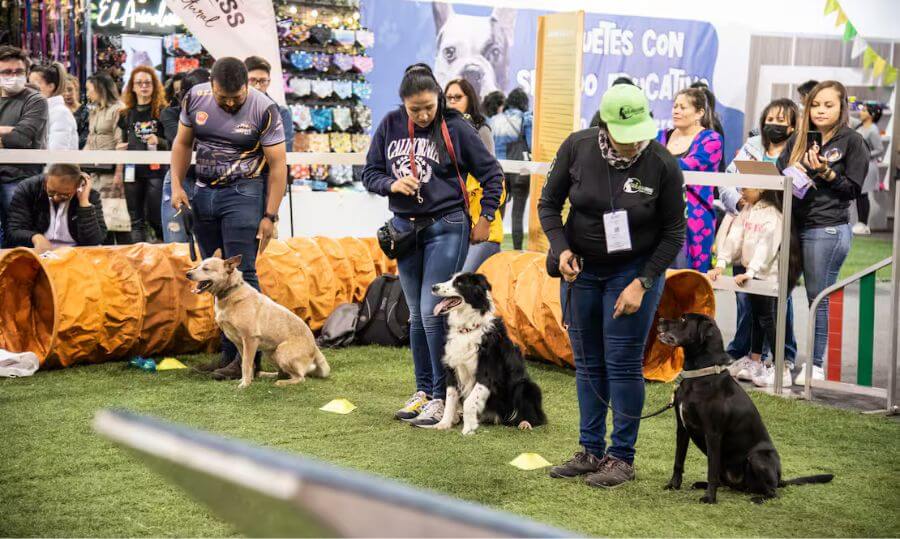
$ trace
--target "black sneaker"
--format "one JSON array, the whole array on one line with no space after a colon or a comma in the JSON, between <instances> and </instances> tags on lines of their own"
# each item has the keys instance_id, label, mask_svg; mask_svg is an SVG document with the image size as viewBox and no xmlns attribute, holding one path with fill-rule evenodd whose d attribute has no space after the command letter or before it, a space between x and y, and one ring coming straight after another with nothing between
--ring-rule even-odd
<instances>
[{"instance_id":1,"label":"black sneaker","mask_svg":"<svg viewBox=\"0 0 900 539\"><path fill-rule=\"evenodd\" d=\"M601 459L585 451L579 451L574 454L572 458L560 465L555 466L550 469L549 474L551 478L571 478L583 475L597 472L601 469L606 458Z\"/></svg>"},{"instance_id":2,"label":"black sneaker","mask_svg":"<svg viewBox=\"0 0 900 539\"><path fill-rule=\"evenodd\" d=\"M585 477L585 483L590 486L610 489L620 486L626 482L635 480L635 471L633 465L615 457L607 455L600 470Z\"/></svg>"},{"instance_id":3,"label":"black sneaker","mask_svg":"<svg viewBox=\"0 0 900 539\"><path fill-rule=\"evenodd\" d=\"M222 381L225 380L237 380L242 378L242 370L240 358L236 358L226 366L218 369L212 372L212 377L216 380Z\"/></svg>"}]
</instances>

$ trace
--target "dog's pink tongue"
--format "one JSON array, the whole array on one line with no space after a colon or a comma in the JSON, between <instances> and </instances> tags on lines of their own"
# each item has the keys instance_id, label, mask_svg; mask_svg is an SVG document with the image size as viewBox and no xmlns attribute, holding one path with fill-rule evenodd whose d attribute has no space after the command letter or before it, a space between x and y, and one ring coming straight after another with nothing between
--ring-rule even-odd
<instances>
[{"instance_id":1,"label":"dog's pink tongue","mask_svg":"<svg viewBox=\"0 0 900 539\"><path fill-rule=\"evenodd\" d=\"M434 316L439 316L444 306L451 301L449 298L440 301L435 307L433 313Z\"/></svg>"}]
</instances>

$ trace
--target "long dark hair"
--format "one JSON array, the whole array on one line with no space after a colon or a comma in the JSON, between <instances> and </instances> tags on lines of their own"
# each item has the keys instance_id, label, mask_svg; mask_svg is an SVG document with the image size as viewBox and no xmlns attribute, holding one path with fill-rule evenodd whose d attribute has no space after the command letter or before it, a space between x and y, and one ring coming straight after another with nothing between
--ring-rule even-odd
<instances>
[{"instance_id":1,"label":"long dark hair","mask_svg":"<svg viewBox=\"0 0 900 539\"><path fill-rule=\"evenodd\" d=\"M796 128L796 125L799 112L797 105L790 99L786 98L782 98L771 101L763 110L759 119L759 125L761 140L765 151L768 151L769 146L772 142L768 138L764 129L767 117L772 110L780 110L786 118L789 127Z\"/></svg>"},{"instance_id":2,"label":"long dark hair","mask_svg":"<svg viewBox=\"0 0 900 539\"><path fill-rule=\"evenodd\" d=\"M114 81L109 75L104 72L99 72L88 77L87 82L90 82L99 98L99 105L103 108L113 105L119 100L119 93Z\"/></svg>"},{"instance_id":3,"label":"long dark hair","mask_svg":"<svg viewBox=\"0 0 900 539\"><path fill-rule=\"evenodd\" d=\"M67 73L63 65L58 62L54 62L48 65L36 65L31 68L31 72L40 74L45 83L54 85L54 91L50 97L60 96L64 93L65 87L65 81Z\"/></svg>"},{"instance_id":4,"label":"long dark hair","mask_svg":"<svg viewBox=\"0 0 900 539\"><path fill-rule=\"evenodd\" d=\"M788 242L782 241L782 248L789 243L788 286L788 294L796 287L803 272L803 266L802 247L800 239L800 233L798 228L796 219L792 220L791 233ZM769 190L760 190L760 201L764 201L771 205L780 213L782 213L783 201L783 194L781 191Z\"/></svg>"},{"instance_id":5,"label":"long dark hair","mask_svg":"<svg viewBox=\"0 0 900 539\"><path fill-rule=\"evenodd\" d=\"M477 93L471 83L467 80L462 78L452 80L446 84L444 91L445 95L451 86L455 85L459 87L462 92L466 97L468 105L465 112L476 129L480 129L486 123L486 119L481 110Z\"/></svg>"},{"instance_id":6,"label":"long dark hair","mask_svg":"<svg viewBox=\"0 0 900 539\"><path fill-rule=\"evenodd\" d=\"M441 132L441 124L448 115L458 113L454 110L448 110L443 90L434 75L429 65L422 63L418 63L407 67L400 85L399 94L400 98L404 100L423 92L434 93L437 97L437 108L435 117L431 124L429 137L437 148L439 156L450 156L445 146Z\"/></svg>"},{"instance_id":7,"label":"long dark hair","mask_svg":"<svg viewBox=\"0 0 900 539\"><path fill-rule=\"evenodd\" d=\"M713 117L712 108L709 103L706 93L703 89L697 88L684 88L676 94L676 98L684 94L688 101L695 109L705 111L700 121L701 126L706 129L713 129L714 124Z\"/></svg>"}]
</instances>

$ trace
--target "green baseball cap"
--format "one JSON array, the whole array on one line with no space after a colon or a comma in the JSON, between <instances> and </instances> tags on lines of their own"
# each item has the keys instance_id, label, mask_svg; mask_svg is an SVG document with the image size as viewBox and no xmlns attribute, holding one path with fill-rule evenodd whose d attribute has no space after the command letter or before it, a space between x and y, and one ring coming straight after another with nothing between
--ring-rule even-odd
<instances>
[{"instance_id":1,"label":"green baseball cap","mask_svg":"<svg viewBox=\"0 0 900 539\"><path fill-rule=\"evenodd\" d=\"M631 84L618 84L609 88L602 98L600 106L601 119L606 123L609 133L616 142L627 144L654 139L657 135L658 129L650 114L649 102L641 89Z\"/></svg>"}]
</instances>

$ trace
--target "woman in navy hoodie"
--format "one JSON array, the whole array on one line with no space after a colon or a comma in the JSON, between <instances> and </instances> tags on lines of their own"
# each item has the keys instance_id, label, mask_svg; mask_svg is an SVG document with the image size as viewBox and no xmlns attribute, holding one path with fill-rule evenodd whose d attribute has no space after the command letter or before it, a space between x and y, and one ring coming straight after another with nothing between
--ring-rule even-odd
<instances>
[{"instance_id":1,"label":"woman in navy hoodie","mask_svg":"<svg viewBox=\"0 0 900 539\"><path fill-rule=\"evenodd\" d=\"M446 332L443 318L432 315L439 299L431 294L432 285L446 281L461 269L466 258L469 242L478 243L488 240L490 225L498 207L502 191L503 173L500 165L485 147L477 132L462 115L446 106L442 90L429 67L424 64L416 64L406 69L399 92L404 105L386 115L373 135L362 180L369 191L389 198L393 226L401 233L416 230L415 250L398 258L401 285L411 314L410 336L417 387L415 393L394 416L418 426L431 426L442 418L445 388L442 362ZM466 209L467 200L463 180L469 173L479 180L483 189L481 213L477 223L471 224ZM445 142L443 124L451 143L449 148ZM455 159L450 158L450 147L455 154ZM414 154L415 166L410 166Z\"/></svg>"}]
</instances>

